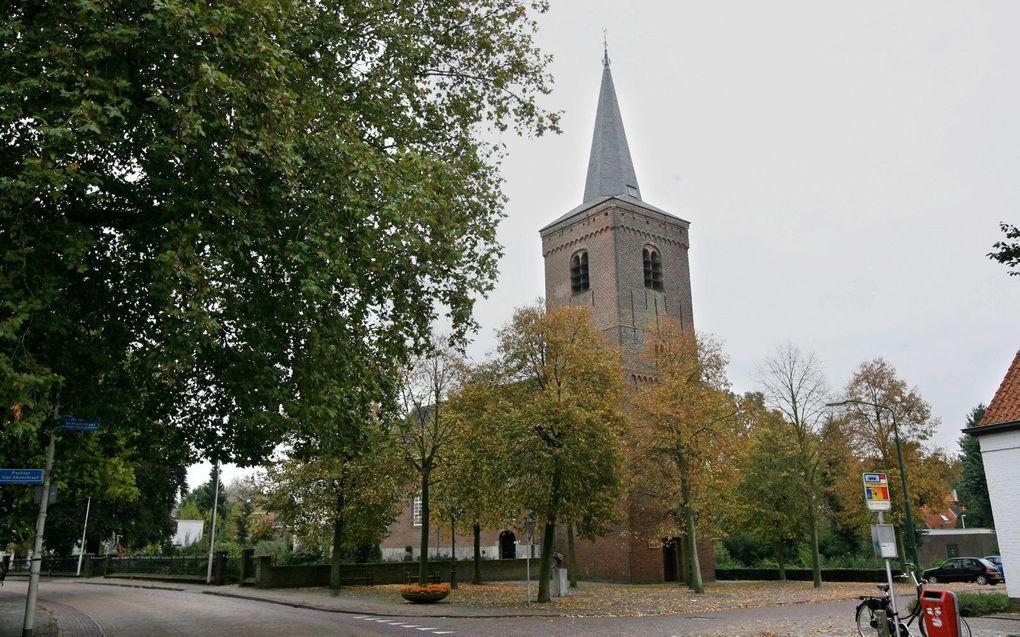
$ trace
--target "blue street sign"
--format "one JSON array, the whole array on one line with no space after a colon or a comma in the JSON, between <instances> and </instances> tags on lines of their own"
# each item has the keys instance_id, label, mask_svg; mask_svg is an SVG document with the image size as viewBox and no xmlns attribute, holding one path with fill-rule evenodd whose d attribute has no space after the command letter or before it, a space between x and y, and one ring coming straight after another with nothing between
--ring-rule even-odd
<instances>
[{"instance_id":1,"label":"blue street sign","mask_svg":"<svg viewBox=\"0 0 1020 637\"><path fill-rule=\"evenodd\" d=\"M5 468L0 470L0 484L17 484L30 485L43 484L44 480L44 469L13 469Z\"/></svg>"},{"instance_id":2,"label":"blue street sign","mask_svg":"<svg viewBox=\"0 0 1020 637\"><path fill-rule=\"evenodd\" d=\"M99 429L100 423L99 418L91 419L76 418L69 416L61 416L62 423L56 427L60 430L95 431Z\"/></svg>"}]
</instances>

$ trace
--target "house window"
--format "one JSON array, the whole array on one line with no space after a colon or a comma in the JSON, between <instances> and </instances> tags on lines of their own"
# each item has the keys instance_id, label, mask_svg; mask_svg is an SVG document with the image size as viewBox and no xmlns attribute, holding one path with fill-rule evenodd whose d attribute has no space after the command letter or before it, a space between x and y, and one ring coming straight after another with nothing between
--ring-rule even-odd
<instances>
[{"instance_id":1,"label":"house window","mask_svg":"<svg viewBox=\"0 0 1020 637\"><path fill-rule=\"evenodd\" d=\"M649 289L663 291L663 283L661 257L656 249L651 246L646 246L643 250L643 258L644 286Z\"/></svg>"},{"instance_id":2,"label":"house window","mask_svg":"<svg viewBox=\"0 0 1020 637\"><path fill-rule=\"evenodd\" d=\"M579 251L572 256L570 268L571 284L572 293L576 294L590 289L588 262L588 256L587 251Z\"/></svg>"},{"instance_id":3,"label":"house window","mask_svg":"<svg viewBox=\"0 0 1020 637\"><path fill-rule=\"evenodd\" d=\"M420 496L416 496L413 498L412 511L412 520L413 526L422 526L422 500Z\"/></svg>"}]
</instances>

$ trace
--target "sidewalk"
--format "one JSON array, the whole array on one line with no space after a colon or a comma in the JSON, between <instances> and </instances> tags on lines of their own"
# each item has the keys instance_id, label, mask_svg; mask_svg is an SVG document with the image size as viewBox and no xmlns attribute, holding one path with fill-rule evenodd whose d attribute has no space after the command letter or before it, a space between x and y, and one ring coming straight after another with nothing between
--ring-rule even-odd
<instances>
[{"instance_id":1,"label":"sidewalk","mask_svg":"<svg viewBox=\"0 0 1020 637\"><path fill-rule=\"evenodd\" d=\"M233 585L215 586L181 583L167 583L142 580L92 578L67 580L84 585L143 588L161 590L186 591L216 596L247 599L299 608L305 608L328 612L365 615L382 615L396 617L502 618L513 617L556 617L568 614L543 604L531 609L495 608L467 606L456 602L457 591L453 591L447 599L434 604L412 604L402 599L394 587L349 587L337 592L322 588L274 589L260 589Z\"/></svg>"},{"instance_id":2,"label":"sidewalk","mask_svg":"<svg viewBox=\"0 0 1020 637\"><path fill-rule=\"evenodd\" d=\"M16 594L0 589L0 637L21 637L25 611L25 594ZM35 618L34 633L36 637L58 637L58 628L56 618L44 607L37 607Z\"/></svg>"}]
</instances>

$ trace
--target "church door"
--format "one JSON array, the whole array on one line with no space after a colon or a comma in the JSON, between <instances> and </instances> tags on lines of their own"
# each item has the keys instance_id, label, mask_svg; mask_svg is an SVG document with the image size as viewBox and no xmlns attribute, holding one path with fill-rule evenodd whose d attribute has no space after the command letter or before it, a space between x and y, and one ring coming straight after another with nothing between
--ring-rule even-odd
<instances>
[{"instance_id":1,"label":"church door","mask_svg":"<svg viewBox=\"0 0 1020 637\"><path fill-rule=\"evenodd\" d=\"M514 533L510 531L504 531L499 535L500 559L512 559L516 558L516 538Z\"/></svg>"},{"instance_id":2,"label":"church door","mask_svg":"<svg viewBox=\"0 0 1020 637\"><path fill-rule=\"evenodd\" d=\"M675 582L679 581L679 544L676 537L662 543L662 551L664 574L664 582Z\"/></svg>"}]
</instances>

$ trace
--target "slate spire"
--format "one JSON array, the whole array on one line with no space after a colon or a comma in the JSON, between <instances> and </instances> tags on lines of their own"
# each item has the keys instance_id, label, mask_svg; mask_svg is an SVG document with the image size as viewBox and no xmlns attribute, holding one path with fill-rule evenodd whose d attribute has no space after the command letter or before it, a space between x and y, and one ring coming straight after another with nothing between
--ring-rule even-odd
<instances>
[{"instance_id":1,"label":"slate spire","mask_svg":"<svg viewBox=\"0 0 1020 637\"><path fill-rule=\"evenodd\" d=\"M610 61L606 47L603 59L603 72L584 194L584 202L607 196L630 196L640 200L640 192L628 146L610 69Z\"/></svg>"}]
</instances>

